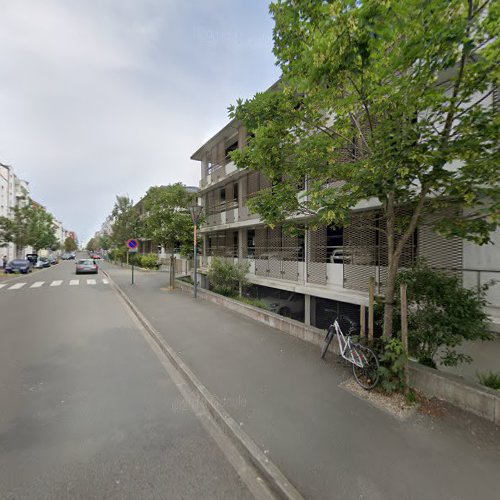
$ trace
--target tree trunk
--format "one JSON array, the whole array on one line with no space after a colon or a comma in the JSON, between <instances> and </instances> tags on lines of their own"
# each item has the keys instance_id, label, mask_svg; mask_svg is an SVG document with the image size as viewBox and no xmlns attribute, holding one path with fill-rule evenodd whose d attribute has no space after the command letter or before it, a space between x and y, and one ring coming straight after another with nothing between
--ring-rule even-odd
<instances>
[{"instance_id":1,"label":"tree trunk","mask_svg":"<svg viewBox=\"0 0 500 500\"><path fill-rule=\"evenodd\" d=\"M390 192L387 199L386 208L387 225L386 225L388 248L388 273L385 296L384 306L384 317L383 336L388 339L392 338L393 330L393 318L394 302L396 287L396 281L399 268L399 264L404 246L415 231L423 209L427 192L427 187L422 187L418 201L415 207L409 223L396 244L395 238L396 232L396 219L395 212L394 193Z\"/></svg>"},{"instance_id":2,"label":"tree trunk","mask_svg":"<svg viewBox=\"0 0 500 500\"><path fill-rule=\"evenodd\" d=\"M392 338L393 330L393 317L396 282L399 265L399 255L393 255L388 256L389 261L388 270L388 274L386 286L384 306L384 319L383 336L388 339Z\"/></svg>"}]
</instances>

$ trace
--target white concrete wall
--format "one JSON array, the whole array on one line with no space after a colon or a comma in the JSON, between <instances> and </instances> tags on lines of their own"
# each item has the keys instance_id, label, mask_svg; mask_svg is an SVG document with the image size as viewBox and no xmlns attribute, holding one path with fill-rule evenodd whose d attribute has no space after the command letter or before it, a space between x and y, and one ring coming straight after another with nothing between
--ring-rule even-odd
<instances>
[{"instance_id":1,"label":"white concrete wall","mask_svg":"<svg viewBox=\"0 0 500 500\"><path fill-rule=\"evenodd\" d=\"M491 235L492 243L480 246L468 241L464 241L463 250L463 265L464 269L469 270L464 272L464 285L470 288L474 288L479 284L483 284L493 280L498 282L491 286L488 292L487 298L493 307L500 308L500 228Z\"/></svg>"}]
</instances>

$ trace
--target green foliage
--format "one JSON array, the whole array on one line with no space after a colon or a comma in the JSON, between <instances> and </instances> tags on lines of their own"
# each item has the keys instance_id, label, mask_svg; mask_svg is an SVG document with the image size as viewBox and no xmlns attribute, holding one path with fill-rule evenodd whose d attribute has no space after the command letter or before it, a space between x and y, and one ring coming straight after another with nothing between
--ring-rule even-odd
<instances>
[{"instance_id":1,"label":"green foliage","mask_svg":"<svg viewBox=\"0 0 500 500\"><path fill-rule=\"evenodd\" d=\"M50 248L57 243L54 226L54 218L45 208L35 203L31 199L27 199L25 205L14 208L14 216L12 220L11 233L11 241L20 247L31 246L36 254L41 249Z\"/></svg>"},{"instance_id":2,"label":"green foliage","mask_svg":"<svg viewBox=\"0 0 500 500\"><path fill-rule=\"evenodd\" d=\"M422 364L435 367L437 360L447 366L454 366L462 362L470 362L473 358L455 350L465 340L492 340L492 334L488 333L488 317L484 309L487 302L485 296L488 285L484 285L480 290L471 290L463 287L458 277L449 275L441 271L431 269L420 263L416 268L399 273L398 282L407 283L409 339L410 350ZM399 325L399 286L398 288L396 316Z\"/></svg>"},{"instance_id":3,"label":"green foliage","mask_svg":"<svg viewBox=\"0 0 500 500\"><path fill-rule=\"evenodd\" d=\"M152 187L149 189L143 201L144 208L147 214L144 220L144 235L173 252L175 248L180 248L185 253L189 253L189 249L193 247L193 224L189 211L189 207L193 200L193 195L187 191L185 186L180 183L176 183L168 186Z\"/></svg>"},{"instance_id":4,"label":"green foliage","mask_svg":"<svg viewBox=\"0 0 500 500\"><path fill-rule=\"evenodd\" d=\"M65 252L72 252L77 250L77 245L74 239L70 237L67 237L64 242L64 248ZM89 247L87 244L87 249L89 249Z\"/></svg>"},{"instance_id":5,"label":"green foliage","mask_svg":"<svg viewBox=\"0 0 500 500\"><path fill-rule=\"evenodd\" d=\"M490 233L500 223L500 178L498 140L500 133L500 114L488 102L499 83L499 3L476 0L404 0L331 0L327 2L304 0L279 0L271 3L270 9L275 21L274 52L283 76L276 88L230 107L230 116L241 121L251 133L246 150L233 151L231 155L238 167L262 172L274 184L251 199L251 207L272 227L299 215L308 216L310 225L348 225L353 207L368 199L377 199L384 214L387 240L397 242L388 255L389 266L384 331L389 337L392 333L391 312L394 295L394 285L402 249L425 211L443 214L433 229L446 236L456 235L482 244L489 241ZM410 209L410 215L398 221L393 216L398 206ZM307 197L297 197L298 186L307 174ZM485 98L478 103L477 96L482 94Z\"/></svg>"},{"instance_id":6,"label":"green foliage","mask_svg":"<svg viewBox=\"0 0 500 500\"><path fill-rule=\"evenodd\" d=\"M260 299L244 296L239 296L234 298L238 299L237 300L246 304L256 307L267 310L269 310L269 306L263 301Z\"/></svg>"},{"instance_id":7,"label":"green foliage","mask_svg":"<svg viewBox=\"0 0 500 500\"><path fill-rule=\"evenodd\" d=\"M479 373L477 374L479 382L483 385L495 390L500 391L500 372L489 372L485 373Z\"/></svg>"},{"instance_id":8,"label":"green foliage","mask_svg":"<svg viewBox=\"0 0 500 500\"><path fill-rule=\"evenodd\" d=\"M109 234L103 234L98 237L98 247L103 250L109 250L112 244L112 240Z\"/></svg>"},{"instance_id":9,"label":"green foliage","mask_svg":"<svg viewBox=\"0 0 500 500\"><path fill-rule=\"evenodd\" d=\"M217 258L213 258L208 274L208 280L214 292L229 297L235 297L240 295L240 290L243 291L249 286L246 277L248 270L248 265L230 263Z\"/></svg>"},{"instance_id":10,"label":"green foliage","mask_svg":"<svg viewBox=\"0 0 500 500\"><path fill-rule=\"evenodd\" d=\"M158 266L158 255L153 253L149 254L136 254L136 261L137 265L143 268L150 269L156 269Z\"/></svg>"},{"instance_id":11,"label":"green foliage","mask_svg":"<svg viewBox=\"0 0 500 500\"><path fill-rule=\"evenodd\" d=\"M1 216L0 219L0 247L5 246L9 243L14 241L15 225L14 221L9 218Z\"/></svg>"},{"instance_id":12,"label":"green foliage","mask_svg":"<svg viewBox=\"0 0 500 500\"><path fill-rule=\"evenodd\" d=\"M132 238L136 238L141 236L140 231L140 225L139 214L132 200L127 196L117 196L111 215L113 222L111 240L117 246L125 245L127 241Z\"/></svg>"},{"instance_id":13,"label":"green foliage","mask_svg":"<svg viewBox=\"0 0 500 500\"><path fill-rule=\"evenodd\" d=\"M127 248L124 246L120 246L109 251L108 254L109 259L116 262L126 262L127 256Z\"/></svg>"},{"instance_id":14,"label":"green foliage","mask_svg":"<svg viewBox=\"0 0 500 500\"><path fill-rule=\"evenodd\" d=\"M379 368L380 384L383 390L388 393L405 390L404 369L407 359L402 343L399 339L394 337L388 340L386 339L381 339L378 356L380 364Z\"/></svg>"}]
</instances>

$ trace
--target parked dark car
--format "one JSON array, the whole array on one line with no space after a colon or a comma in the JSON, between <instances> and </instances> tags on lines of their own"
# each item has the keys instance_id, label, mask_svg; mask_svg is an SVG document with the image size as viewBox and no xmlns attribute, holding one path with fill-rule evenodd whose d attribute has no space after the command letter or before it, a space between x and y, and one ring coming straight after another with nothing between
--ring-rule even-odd
<instances>
[{"instance_id":1,"label":"parked dark car","mask_svg":"<svg viewBox=\"0 0 500 500\"><path fill-rule=\"evenodd\" d=\"M26 259L32 263L33 265L36 264L36 263L38 259L38 255L33 253L31 254L26 254Z\"/></svg>"},{"instance_id":2,"label":"parked dark car","mask_svg":"<svg viewBox=\"0 0 500 500\"><path fill-rule=\"evenodd\" d=\"M7 264L5 268L5 273L19 273L26 274L32 271L33 264L27 259L14 259Z\"/></svg>"},{"instance_id":3,"label":"parked dark car","mask_svg":"<svg viewBox=\"0 0 500 500\"><path fill-rule=\"evenodd\" d=\"M98 267L95 261L91 259L79 259L76 263L76 274L97 274L98 272Z\"/></svg>"}]
</instances>

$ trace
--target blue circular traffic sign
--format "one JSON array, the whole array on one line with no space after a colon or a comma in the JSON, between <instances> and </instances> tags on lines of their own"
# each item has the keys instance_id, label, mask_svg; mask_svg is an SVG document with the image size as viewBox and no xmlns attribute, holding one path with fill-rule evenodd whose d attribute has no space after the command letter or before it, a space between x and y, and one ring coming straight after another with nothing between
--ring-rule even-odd
<instances>
[{"instance_id":1,"label":"blue circular traffic sign","mask_svg":"<svg viewBox=\"0 0 500 500\"><path fill-rule=\"evenodd\" d=\"M128 248L132 249L136 249L138 246L138 241L135 239L129 239L127 242L127 244Z\"/></svg>"}]
</instances>

